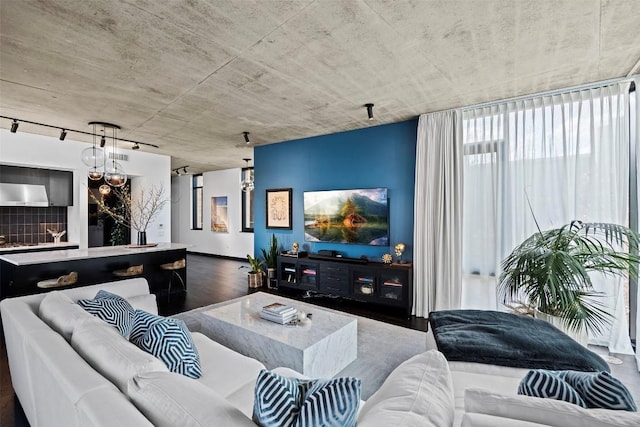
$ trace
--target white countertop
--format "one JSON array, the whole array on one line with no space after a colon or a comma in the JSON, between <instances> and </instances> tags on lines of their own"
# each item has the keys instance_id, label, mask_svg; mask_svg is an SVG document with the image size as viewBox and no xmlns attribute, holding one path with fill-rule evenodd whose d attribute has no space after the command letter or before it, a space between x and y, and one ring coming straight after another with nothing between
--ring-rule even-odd
<instances>
[{"instance_id":1,"label":"white countertop","mask_svg":"<svg viewBox=\"0 0 640 427\"><path fill-rule=\"evenodd\" d=\"M140 248L125 246L116 246L100 247L84 249L73 249L26 253L14 254L0 255L0 260L18 266L68 261L94 258L107 257L172 250L187 249L190 245L175 243L159 243L157 246Z\"/></svg>"},{"instance_id":2,"label":"white countertop","mask_svg":"<svg viewBox=\"0 0 640 427\"><path fill-rule=\"evenodd\" d=\"M36 245L14 246L10 247L0 247L0 254L18 250L22 251L26 251L37 250L45 248L55 250L54 248L61 249L72 247L76 247L80 244L73 242L67 242L55 243L49 242L51 243L39 243Z\"/></svg>"}]
</instances>

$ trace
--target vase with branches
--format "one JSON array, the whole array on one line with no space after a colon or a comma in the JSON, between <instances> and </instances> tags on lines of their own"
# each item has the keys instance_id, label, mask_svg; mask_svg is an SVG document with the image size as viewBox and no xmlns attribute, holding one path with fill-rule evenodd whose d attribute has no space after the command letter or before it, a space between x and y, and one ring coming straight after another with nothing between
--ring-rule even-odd
<instances>
[{"instance_id":1,"label":"vase with branches","mask_svg":"<svg viewBox=\"0 0 640 427\"><path fill-rule=\"evenodd\" d=\"M611 315L599 299L604 294L595 290L590 276L590 272L597 272L609 276L624 276L637 277L640 258L637 253L640 241L639 234L622 225L606 223L585 223L575 220L558 228L545 231L540 230L518 245L502 264L503 271L499 281L499 292L504 302L517 301L523 297L539 312L558 318L567 331L578 333L583 330L600 333L611 320Z\"/></svg>"},{"instance_id":2,"label":"vase with branches","mask_svg":"<svg viewBox=\"0 0 640 427\"><path fill-rule=\"evenodd\" d=\"M116 188L112 189L112 194L116 197L117 201L116 205L122 206L120 209L108 205L102 197L98 198L90 192L90 196L98 205L100 211L112 217L115 221L128 227L136 231L138 235L138 245L146 245L146 232L147 228L156 218L169 201L166 197L164 188L161 184L160 186L152 186L148 189L142 188L133 196L127 187Z\"/></svg>"}]
</instances>

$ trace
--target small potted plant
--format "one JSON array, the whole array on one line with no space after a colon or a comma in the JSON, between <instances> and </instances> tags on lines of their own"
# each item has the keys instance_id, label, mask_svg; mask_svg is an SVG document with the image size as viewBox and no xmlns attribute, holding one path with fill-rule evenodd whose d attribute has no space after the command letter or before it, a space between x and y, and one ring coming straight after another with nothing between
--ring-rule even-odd
<instances>
[{"instance_id":1,"label":"small potted plant","mask_svg":"<svg viewBox=\"0 0 640 427\"><path fill-rule=\"evenodd\" d=\"M258 257L253 257L249 254L247 254L247 259L249 263L250 269L248 276L248 284L250 288L257 288L262 286L262 266L264 263L264 261L258 259Z\"/></svg>"},{"instance_id":2,"label":"small potted plant","mask_svg":"<svg viewBox=\"0 0 640 427\"><path fill-rule=\"evenodd\" d=\"M270 281L276 278L277 261L278 253L278 242L275 234L273 234L269 245L266 249L262 248L261 250L267 269L267 275L268 285Z\"/></svg>"}]
</instances>

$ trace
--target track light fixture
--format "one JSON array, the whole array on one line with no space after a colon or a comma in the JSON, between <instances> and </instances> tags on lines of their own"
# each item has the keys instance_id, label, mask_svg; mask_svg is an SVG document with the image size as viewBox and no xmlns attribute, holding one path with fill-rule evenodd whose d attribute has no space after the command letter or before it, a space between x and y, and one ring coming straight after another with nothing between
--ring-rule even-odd
<instances>
[{"instance_id":1,"label":"track light fixture","mask_svg":"<svg viewBox=\"0 0 640 427\"><path fill-rule=\"evenodd\" d=\"M10 117L0 115L0 119L5 119L12 120L12 123L10 127L10 131L15 134L17 130L20 123L21 122L44 127L56 129L60 130L61 132L59 139L64 140L69 132L87 135L91 136L95 135L90 132L75 129L65 128L58 126L51 125L43 123L31 121L27 120L17 119ZM118 138L118 142L125 142L133 144L138 145L138 146L143 145L155 148L159 148L158 145L126 139L122 139ZM106 138L103 143L101 139L101 147L103 147L106 142ZM100 121L95 123L101 123Z\"/></svg>"},{"instance_id":2,"label":"track light fixture","mask_svg":"<svg viewBox=\"0 0 640 427\"><path fill-rule=\"evenodd\" d=\"M365 106L367 110L368 120L372 121L373 119L374 121L373 110L374 104L372 103L368 103L363 106Z\"/></svg>"},{"instance_id":3,"label":"track light fixture","mask_svg":"<svg viewBox=\"0 0 640 427\"><path fill-rule=\"evenodd\" d=\"M179 167L171 170L174 172L179 176L183 174L187 174L187 167L190 167L187 165ZM182 169L182 173L181 171Z\"/></svg>"},{"instance_id":4,"label":"track light fixture","mask_svg":"<svg viewBox=\"0 0 640 427\"><path fill-rule=\"evenodd\" d=\"M244 140L246 144L250 144L251 142L249 138L249 134L251 133L245 131L244 133L243 131Z\"/></svg>"},{"instance_id":5,"label":"track light fixture","mask_svg":"<svg viewBox=\"0 0 640 427\"><path fill-rule=\"evenodd\" d=\"M135 150L141 149L140 148L140 147L138 143L137 143L130 149Z\"/></svg>"},{"instance_id":6,"label":"track light fixture","mask_svg":"<svg viewBox=\"0 0 640 427\"><path fill-rule=\"evenodd\" d=\"M105 146L106 142L106 140L105 135L102 135L100 142L100 148L103 148ZM104 130L103 131L104 133Z\"/></svg>"}]
</instances>

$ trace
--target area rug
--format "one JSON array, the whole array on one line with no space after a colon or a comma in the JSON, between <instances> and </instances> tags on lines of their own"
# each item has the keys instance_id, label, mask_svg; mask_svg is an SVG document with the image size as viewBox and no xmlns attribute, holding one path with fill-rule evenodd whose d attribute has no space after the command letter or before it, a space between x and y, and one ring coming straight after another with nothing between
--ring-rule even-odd
<instances>
[{"instance_id":1,"label":"area rug","mask_svg":"<svg viewBox=\"0 0 640 427\"><path fill-rule=\"evenodd\" d=\"M380 387L391 371L404 361L415 355L426 351L426 333L385 323L370 319L341 312L341 314L358 318L358 355L357 359L340 372L337 376L350 376L360 378L362 382L362 399L366 400ZM191 331L198 331L200 327L200 313L216 307L220 304L215 304L175 315L174 317L184 320Z\"/></svg>"}]
</instances>

